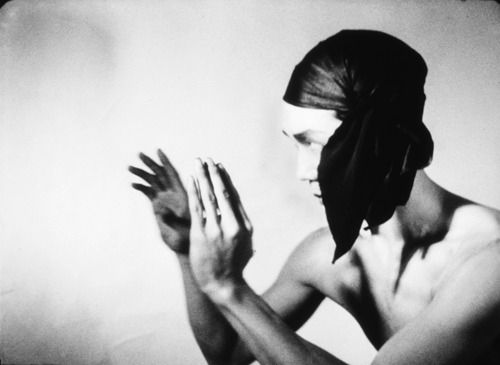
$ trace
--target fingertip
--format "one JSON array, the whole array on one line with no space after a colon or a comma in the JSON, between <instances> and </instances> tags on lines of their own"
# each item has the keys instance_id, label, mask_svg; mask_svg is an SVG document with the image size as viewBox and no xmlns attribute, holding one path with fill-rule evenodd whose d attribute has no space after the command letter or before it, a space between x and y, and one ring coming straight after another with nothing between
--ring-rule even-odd
<instances>
[{"instance_id":1,"label":"fingertip","mask_svg":"<svg viewBox=\"0 0 500 365\"><path fill-rule=\"evenodd\" d=\"M203 166L203 160L202 162L201 158L197 157L194 161L194 165L195 169L199 169L201 168L202 170Z\"/></svg>"},{"instance_id":2,"label":"fingertip","mask_svg":"<svg viewBox=\"0 0 500 365\"><path fill-rule=\"evenodd\" d=\"M207 165L212 169L216 170L216 166L212 158L208 157L207 160Z\"/></svg>"},{"instance_id":3,"label":"fingertip","mask_svg":"<svg viewBox=\"0 0 500 365\"><path fill-rule=\"evenodd\" d=\"M131 187L136 190L142 191L140 185L140 184L135 183L131 183Z\"/></svg>"}]
</instances>

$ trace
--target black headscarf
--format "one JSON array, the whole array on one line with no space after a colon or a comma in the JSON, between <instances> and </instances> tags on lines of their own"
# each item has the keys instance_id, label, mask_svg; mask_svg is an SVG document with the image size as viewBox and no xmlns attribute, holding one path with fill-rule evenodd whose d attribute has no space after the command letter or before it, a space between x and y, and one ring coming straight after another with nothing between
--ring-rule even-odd
<instances>
[{"instance_id":1,"label":"black headscarf","mask_svg":"<svg viewBox=\"0 0 500 365\"><path fill-rule=\"evenodd\" d=\"M323 148L318 169L318 177L329 226L336 244L334 262L351 248L358 236L363 220L367 221L369 226L381 225L392 216L397 205L404 205L409 198L416 171L429 165L433 155L433 142L429 132L422 122L423 109L425 100L424 85L427 69L425 62L419 54L399 39L378 31L358 30L344 30L321 42L309 52L295 68L284 97L285 101L293 105L307 108L335 110L342 123Z\"/></svg>"}]
</instances>

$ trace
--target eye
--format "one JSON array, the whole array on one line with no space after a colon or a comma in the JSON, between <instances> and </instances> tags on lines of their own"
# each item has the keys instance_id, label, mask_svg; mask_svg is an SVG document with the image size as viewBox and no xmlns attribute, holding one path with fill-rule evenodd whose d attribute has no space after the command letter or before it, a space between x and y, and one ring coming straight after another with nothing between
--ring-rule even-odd
<instances>
[{"instance_id":1,"label":"eye","mask_svg":"<svg viewBox=\"0 0 500 365\"><path fill-rule=\"evenodd\" d=\"M296 147L300 147L314 152L321 151L326 144L328 140L329 135L321 132L313 131L308 130L308 131L292 134L290 135L284 132L284 134L292 138Z\"/></svg>"},{"instance_id":2,"label":"eye","mask_svg":"<svg viewBox=\"0 0 500 365\"><path fill-rule=\"evenodd\" d=\"M296 147L299 151L300 150L309 154L315 155L315 156L320 154L323 148L323 145L319 143L315 142L308 141L306 142L300 142L296 143Z\"/></svg>"},{"instance_id":3,"label":"eye","mask_svg":"<svg viewBox=\"0 0 500 365\"><path fill-rule=\"evenodd\" d=\"M310 142L306 142L306 144L304 145L313 150L321 150L323 147L323 145L317 142L312 142L308 141Z\"/></svg>"},{"instance_id":4,"label":"eye","mask_svg":"<svg viewBox=\"0 0 500 365\"><path fill-rule=\"evenodd\" d=\"M303 146L306 147L316 149L320 149L323 147L323 143L315 139L311 138L297 138L297 142Z\"/></svg>"}]
</instances>

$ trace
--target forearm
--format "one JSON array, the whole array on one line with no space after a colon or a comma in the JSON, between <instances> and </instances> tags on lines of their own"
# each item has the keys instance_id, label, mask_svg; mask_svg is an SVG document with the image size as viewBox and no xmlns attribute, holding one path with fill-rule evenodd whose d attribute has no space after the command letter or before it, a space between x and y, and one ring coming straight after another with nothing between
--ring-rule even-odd
<instances>
[{"instance_id":1,"label":"forearm","mask_svg":"<svg viewBox=\"0 0 500 365\"><path fill-rule=\"evenodd\" d=\"M209 295L221 312L236 331L244 343L255 356L259 363L263 365L271 364L276 365L284 364L288 365L295 364L314 364L347 365L327 352L303 339L284 323L282 319L271 309L263 299L256 294L246 283L242 282L230 288L225 288Z\"/></svg>"},{"instance_id":2,"label":"forearm","mask_svg":"<svg viewBox=\"0 0 500 365\"><path fill-rule=\"evenodd\" d=\"M205 357L210 364L217 364L250 363L253 359L249 351L245 351L246 349L238 343L238 335L211 300L199 288L193 276L188 256L179 254L178 257L182 273L185 291L187 308L190 324L197 342Z\"/></svg>"}]
</instances>

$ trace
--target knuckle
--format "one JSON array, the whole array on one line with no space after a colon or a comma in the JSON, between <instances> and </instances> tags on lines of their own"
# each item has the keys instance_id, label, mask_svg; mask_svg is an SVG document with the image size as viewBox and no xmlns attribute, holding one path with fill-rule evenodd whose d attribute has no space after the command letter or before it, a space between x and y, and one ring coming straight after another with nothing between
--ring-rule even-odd
<instances>
[{"instance_id":1,"label":"knuckle","mask_svg":"<svg viewBox=\"0 0 500 365\"><path fill-rule=\"evenodd\" d=\"M224 235L229 238L233 239L239 237L241 234L241 230L239 226L235 224L229 224L224 227Z\"/></svg>"},{"instance_id":2,"label":"knuckle","mask_svg":"<svg viewBox=\"0 0 500 365\"><path fill-rule=\"evenodd\" d=\"M220 227L213 225L209 225L211 226L206 227L206 236L209 241L215 241L219 239L221 237L222 233Z\"/></svg>"},{"instance_id":3,"label":"knuckle","mask_svg":"<svg viewBox=\"0 0 500 365\"><path fill-rule=\"evenodd\" d=\"M214 194L212 193L208 193L207 196L207 198L210 203L214 203L216 202L216 198Z\"/></svg>"},{"instance_id":4,"label":"knuckle","mask_svg":"<svg viewBox=\"0 0 500 365\"><path fill-rule=\"evenodd\" d=\"M230 199L230 194L228 190L227 189L223 189L221 193L224 198L228 200Z\"/></svg>"}]
</instances>

